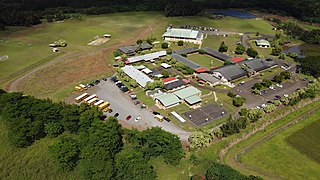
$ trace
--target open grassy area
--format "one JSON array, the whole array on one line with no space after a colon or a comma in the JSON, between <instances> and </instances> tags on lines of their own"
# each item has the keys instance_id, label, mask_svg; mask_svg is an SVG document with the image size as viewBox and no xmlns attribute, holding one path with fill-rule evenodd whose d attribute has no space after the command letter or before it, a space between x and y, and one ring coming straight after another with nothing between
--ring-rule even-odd
<instances>
[{"instance_id":1,"label":"open grassy area","mask_svg":"<svg viewBox=\"0 0 320 180\"><path fill-rule=\"evenodd\" d=\"M267 134L273 133L278 128L290 121L319 106L320 101L317 102L302 108L288 115L269 126L263 131L259 132L246 141L240 143L229 152L227 158L228 162L235 154L235 152L242 152L245 147L249 147L250 145L258 143L248 150L238 158L241 163L245 165L240 170L244 173L259 173L259 175L263 174L270 178L269 174L288 179L317 179L319 176L320 165L295 149L286 142L286 138L288 137L300 129L318 120L320 114L320 110L306 119L274 136L270 139L261 143L258 140L262 138Z\"/></svg>"},{"instance_id":2,"label":"open grassy area","mask_svg":"<svg viewBox=\"0 0 320 180\"><path fill-rule=\"evenodd\" d=\"M211 69L211 67L218 66L223 66L223 62L219 60L208 55L194 54L190 55L189 54L187 58L192 61L196 63L209 69Z\"/></svg>"},{"instance_id":3,"label":"open grassy area","mask_svg":"<svg viewBox=\"0 0 320 180\"><path fill-rule=\"evenodd\" d=\"M319 132L320 126L320 120L319 116L317 117L313 117L314 119L318 119L318 120L314 122L295 132L285 139L288 143L299 151L306 155L311 159L320 163L320 154L319 150L320 148L320 144L318 139L320 135L320 130ZM320 113L317 114L320 115Z\"/></svg>"}]
</instances>

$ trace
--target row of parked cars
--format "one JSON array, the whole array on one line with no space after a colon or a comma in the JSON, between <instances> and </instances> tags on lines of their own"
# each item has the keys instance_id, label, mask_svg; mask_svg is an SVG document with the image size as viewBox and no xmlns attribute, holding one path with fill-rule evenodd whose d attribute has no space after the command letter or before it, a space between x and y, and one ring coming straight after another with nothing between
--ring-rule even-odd
<instances>
[{"instance_id":1,"label":"row of parked cars","mask_svg":"<svg viewBox=\"0 0 320 180\"><path fill-rule=\"evenodd\" d=\"M129 92L129 88L122 83L121 81L117 80L116 76L111 76L110 79L111 81L115 83L115 84L121 91L125 93Z\"/></svg>"}]
</instances>

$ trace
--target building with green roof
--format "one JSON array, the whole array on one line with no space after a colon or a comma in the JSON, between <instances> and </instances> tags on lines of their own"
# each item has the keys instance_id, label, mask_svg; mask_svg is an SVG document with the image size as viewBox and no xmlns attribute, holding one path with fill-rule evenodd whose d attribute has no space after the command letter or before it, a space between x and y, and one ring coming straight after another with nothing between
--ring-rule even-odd
<instances>
[{"instance_id":1,"label":"building with green roof","mask_svg":"<svg viewBox=\"0 0 320 180\"><path fill-rule=\"evenodd\" d=\"M200 95L201 97L201 91L196 88L192 86L189 86L189 87L173 92L173 94L177 96L180 99L186 101L189 105L193 105L201 101Z\"/></svg>"},{"instance_id":2,"label":"building with green roof","mask_svg":"<svg viewBox=\"0 0 320 180\"><path fill-rule=\"evenodd\" d=\"M181 41L188 42L196 44L201 44L201 43L203 39L203 34L202 32L197 30L188 29L172 28L170 26L162 36L164 40L169 41Z\"/></svg>"},{"instance_id":3,"label":"building with green roof","mask_svg":"<svg viewBox=\"0 0 320 180\"><path fill-rule=\"evenodd\" d=\"M169 94L162 94L154 97L154 98L156 101L156 103L160 105L166 109L173 107L180 104L181 100L175 95L171 93L167 93Z\"/></svg>"}]
</instances>

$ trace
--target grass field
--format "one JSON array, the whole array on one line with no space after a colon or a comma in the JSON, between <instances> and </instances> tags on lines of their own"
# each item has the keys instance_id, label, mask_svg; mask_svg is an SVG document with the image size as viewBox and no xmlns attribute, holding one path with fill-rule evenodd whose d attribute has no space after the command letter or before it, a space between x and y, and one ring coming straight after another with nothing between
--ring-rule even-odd
<instances>
[{"instance_id":1,"label":"grass field","mask_svg":"<svg viewBox=\"0 0 320 180\"><path fill-rule=\"evenodd\" d=\"M320 145L319 141L320 133L319 128L320 130L320 117L318 116L316 121L293 133L293 134L286 138L286 140L288 143L299 151L306 155L311 159L320 163L320 154L319 149L320 151Z\"/></svg>"},{"instance_id":2,"label":"grass field","mask_svg":"<svg viewBox=\"0 0 320 180\"><path fill-rule=\"evenodd\" d=\"M192 61L196 63L209 69L212 67L217 66L222 66L223 64L223 62L217 59L207 55L195 54L191 54L193 55L188 55L188 57L187 58Z\"/></svg>"},{"instance_id":3,"label":"grass field","mask_svg":"<svg viewBox=\"0 0 320 180\"><path fill-rule=\"evenodd\" d=\"M240 157L240 162L247 166L251 167L257 171L260 172L270 173L277 176L287 179L318 179L320 175L320 164L310 159L304 154L303 154L293 147L286 142L286 138L290 136L301 129L319 120L320 111L318 111L306 119L291 127L285 130L268 140L250 150ZM279 121L273 124L271 128L276 127L282 123L292 119L311 108L311 106L308 106L297 111L285 117ZM253 140L263 134L259 133L248 142L254 142ZM263 132L264 133L268 132L267 130ZM314 103L318 105L320 103ZM241 147L244 145L243 143Z\"/></svg>"}]
</instances>

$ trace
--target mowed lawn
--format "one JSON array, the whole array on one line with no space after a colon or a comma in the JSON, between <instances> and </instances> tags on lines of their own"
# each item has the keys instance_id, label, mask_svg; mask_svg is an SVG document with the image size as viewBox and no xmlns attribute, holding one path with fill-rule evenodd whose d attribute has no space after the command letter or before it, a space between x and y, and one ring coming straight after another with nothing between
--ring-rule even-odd
<instances>
[{"instance_id":1,"label":"mowed lawn","mask_svg":"<svg viewBox=\"0 0 320 180\"><path fill-rule=\"evenodd\" d=\"M306 154L309 158L314 160L320 163L320 138L319 140L320 134L320 116L318 116L318 120L297 131L288 137L287 136L286 140L291 146L295 148L302 153Z\"/></svg>"},{"instance_id":2,"label":"mowed lawn","mask_svg":"<svg viewBox=\"0 0 320 180\"><path fill-rule=\"evenodd\" d=\"M31 70L30 66L40 62L44 63L52 59L57 56L49 47L48 44L60 39L66 40L68 44L66 48L61 48L61 51L67 53L77 51L89 51L96 48L85 45L93 40L95 36L107 33L112 35L112 39L100 47L106 47L117 44L121 41L128 39L137 30L154 23L157 19L163 16L159 13L142 13L132 12L130 13L125 13L96 16L84 16L84 20L66 20L65 22L59 23L42 24L29 28L8 28L11 30L0 32L0 56L8 55L10 59L6 61L0 62L0 82L14 78L13 74L24 69L24 71Z\"/></svg>"},{"instance_id":3,"label":"mowed lawn","mask_svg":"<svg viewBox=\"0 0 320 180\"><path fill-rule=\"evenodd\" d=\"M257 167L262 170L282 177L286 179L319 179L320 175L320 164L313 160L303 153L299 152L296 148L287 143L286 139L297 132L311 124L319 120L320 115L320 111L317 111L316 113L306 119L278 134L269 140L256 147L241 157L240 160L243 164L253 167ZM317 142L313 142L319 144L319 140L317 138ZM308 143L308 138L304 140ZM308 144L307 146L312 146L312 144ZM319 152L319 149L316 150Z\"/></svg>"},{"instance_id":4,"label":"mowed lawn","mask_svg":"<svg viewBox=\"0 0 320 180\"><path fill-rule=\"evenodd\" d=\"M208 55L194 54L190 55L189 54L187 58L192 61L196 63L209 69L212 67L217 66L221 66L223 65L223 61L221 61Z\"/></svg>"}]
</instances>

